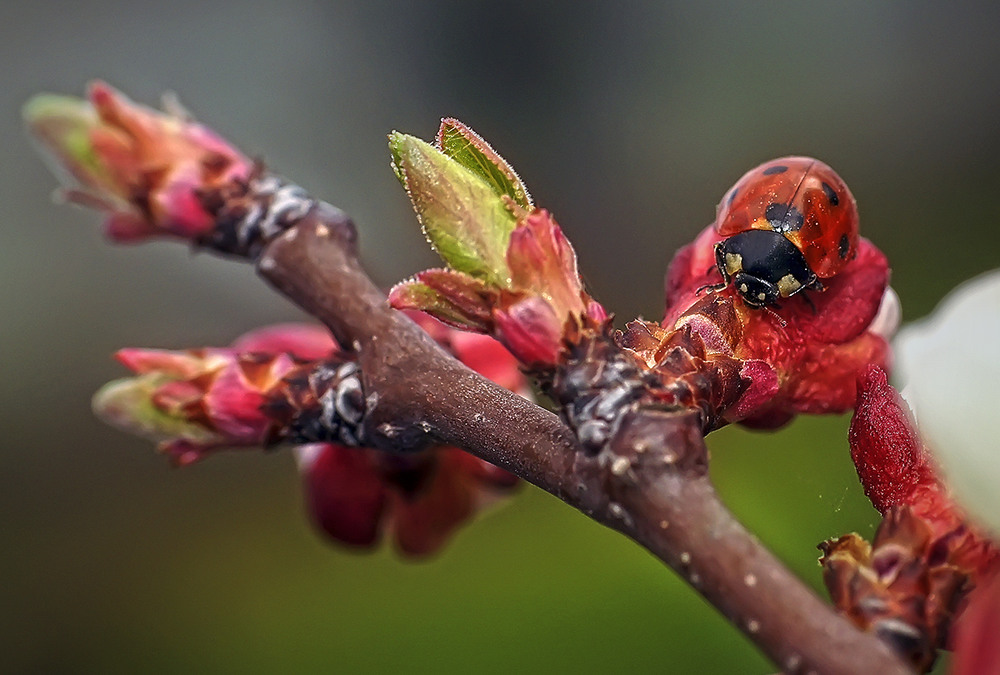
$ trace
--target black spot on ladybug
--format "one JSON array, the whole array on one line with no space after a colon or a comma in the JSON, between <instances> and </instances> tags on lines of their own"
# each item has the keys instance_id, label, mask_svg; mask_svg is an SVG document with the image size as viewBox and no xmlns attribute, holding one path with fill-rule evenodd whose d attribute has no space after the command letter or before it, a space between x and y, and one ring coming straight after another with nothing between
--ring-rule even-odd
<instances>
[{"instance_id":1,"label":"black spot on ladybug","mask_svg":"<svg viewBox=\"0 0 1000 675\"><path fill-rule=\"evenodd\" d=\"M767 168L762 171L762 175L773 175L783 173L788 170L788 167L784 165L775 165Z\"/></svg>"},{"instance_id":2,"label":"black spot on ladybug","mask_svg":"<svg viewBox=\"0 0 1000 675\"><path fill-rule=\"evenodd\" d=\"M730 194L727 200L727 206L731 206L738 192L738 188L734 188Z\"/></svg>"},{"instance_id":3,"label":"black spot on ladybug","mask_svg":"<svg viewBox=\"0 0 1000 675\"><path fill-rule=\"evenodd\" d=\"M846 258L850 248L850 241L848 235L844 233L841 237L838 244L838 253L841 259L845 259Z\"/></svg>"},{"instance_id":4,"label":"black spot on ladybug","mask_svg":"<svg viewBox=\"0 0 1000 675\"><path fill-rule=\"evenodd\" d=\"M803 226L804 220L803 214L791 205L778 203L772 203L767 208L765 212L765 217L769 222L774 231L782 233L797 231Z\"/></svg>"},{"instance_id":5,"label":"black spot on ladybug","mask_svg":"<svg viewBox=\"0 0 1000 675\"><path fill-rule=\"evenodd\" d=\"M822 188L832 206L837 206L839 203L839 199L834 189L826 182L822 182Z\"/></svg>"}]
</instances>

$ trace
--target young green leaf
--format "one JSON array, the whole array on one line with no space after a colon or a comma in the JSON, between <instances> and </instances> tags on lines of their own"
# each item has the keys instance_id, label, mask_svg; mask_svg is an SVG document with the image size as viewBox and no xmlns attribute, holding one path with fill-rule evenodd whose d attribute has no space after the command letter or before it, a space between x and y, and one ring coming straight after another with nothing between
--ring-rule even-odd
<instances>
[{"instance_id":1,"label":"young green leaf","mask_svg":"<svg viewBox=\"0 0 1000 675\"><path fill-rule=\"evenodd\" d=\"M530 195L519 177L510 165L478 134L455 118L444 118L441 123L436 142L438 147L443 153L477 174L494 187L498 194L509 196L516 204L527 210L531 210L533 206Z\"/></svg>"},{"instance_id":2,"label":"young green leaf","mask_svg":"<svg viewBox=\"0 0 1000 675\"><path fill-rule=\"evenodd\" d=\"M390 135L390 147L393 157L393 169L407 191L428 240L449 267L498 287L507 287L510 275L507 265L506 252L510 235L516 225L516 219L503 197L483 178L431 145L412 136L395 132Z\"/></svg>"}]
</instances>

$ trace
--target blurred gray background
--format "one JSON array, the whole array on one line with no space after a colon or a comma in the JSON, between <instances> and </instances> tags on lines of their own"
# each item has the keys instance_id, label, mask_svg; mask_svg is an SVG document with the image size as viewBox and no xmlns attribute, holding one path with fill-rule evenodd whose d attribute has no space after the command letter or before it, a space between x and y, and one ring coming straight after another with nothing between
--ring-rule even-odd
<instances>
[{"instance_id":1,"label":"blurred gray background","mask_svg":"<svg viewBox=\"0 0 1000 675\"><path fill-rule=\"evenodd\" d=\"M592 292L621 318L660 315L662 275L673 252L711 220L719 197L744 171L769 158L791 153L817 155L844 176L859 202L863 233L889 253L906 320L920 317L954 284L996 265L1000 243L1000 6L993 3L672 3L284 2L206 3L181 0L170 3L4 3L0 10L3 242L0 248L0 529L5 553L0 558L0 650L8 672L505 672L513 669L546 672L772 672L772 668L687 587L635 546L533 489L465 531L434 562L400 563L389 550L363 556L333 548L314 537L301 514L295 469L287 453L223 455L184 471L171 470L147 442L120 434L90 417L89 396L102 383L124 373L109 357L117 347L223 345L249 328L302 316L243 266L162 242L124 249L103 243L95 215L51 203L54 181L21 131L19 107L40 90L80 94L89 79L102 77L140 102L155 103L163 90L174 90L190 110L248 152L354 216L373 277L387 285L434 263L389 166L384 134L395 128L431 139L441 116L456 116L480 132L517 168L539 204L552 209L575 245ZM819 585L815 543L854 529L869 534L877 519L858 488L846 451L846 418L804 419L773 436L728 429L713 436L713 473L736 513L813 585ZM994 337L968 345L994 354Z\"/></svg>"}]
</instances>

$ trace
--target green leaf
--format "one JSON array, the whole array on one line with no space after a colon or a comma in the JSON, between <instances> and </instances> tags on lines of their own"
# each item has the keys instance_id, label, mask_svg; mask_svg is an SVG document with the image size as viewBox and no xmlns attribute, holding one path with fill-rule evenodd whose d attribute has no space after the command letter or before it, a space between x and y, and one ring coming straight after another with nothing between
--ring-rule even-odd
<instances>
[{"instance_id":1,"label":"green leaf","mask_svg":"<svg viewBox=\"0 0 1000 675\"><path fill-rule=\"evenodd\" d=\"M453 270L466 273L495 287L507 287L510 276L506 260L506 251L511 233L516 225L516 218L507 205L507 201L484 178L443 153L432 145L412 136L394 132L389 136L394 171L407 191L428 240L434 249Z\"/></svg>"},{"instance_id":2,"label":"green leaf","mask_svg":"<svg viewBox=\"0 0 1000 675\"><path fill-rule=\"evenodd\" d=\"M444 118L437 136L437 146L442 152L481 177L494 188L497 194L509 196L516 204L530 211L533 207L529 192L515 171L481 136L458 120L453 118Z\"/></svg>"}]
</instances>

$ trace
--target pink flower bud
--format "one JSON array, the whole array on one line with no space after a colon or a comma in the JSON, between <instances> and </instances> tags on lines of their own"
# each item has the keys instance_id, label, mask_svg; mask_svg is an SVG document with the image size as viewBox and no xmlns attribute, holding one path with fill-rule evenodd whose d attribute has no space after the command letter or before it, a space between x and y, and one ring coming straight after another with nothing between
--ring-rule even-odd
<instances>
[{"instance_id":1,"label":"pink flower bud","mask_svg":"<svg viewBox=\"0 0 1000 675\"><path fill-rule=\"evenodd\" d=\"M528 366L538 366L554 364L558 362L563 340L563 329L566 322L565 318L561 319L544 299L537 297L529 297L505 308L494 311L495 333L520 361Z\"/></svg>"},{"instance_id":2,"label":"pink flower bud","mask_svg":"<svg viewBox=\"0 0 1000 675\"><path fill-rule=\"evenodd\" d=\"M316 397L308 387L318 366L332 373L329 363L346 357L327 331L318 326L283 324L259 329L237 339L230 348L177 351L138 349L120 350L117 358L137 375L107 384L95 397L94 408L103 419L122 429L161 441L160 449L179 465L188 465L223 447L263 447L279 439L296 438L295 424ZM320 531L336 541L357 546L374 546L384 531L390 531L400 550L409 555L426 555L438 549L461 524L518 482L512 474L450 446L403 455L334 443L311 443L295 448L303 478L307 510ZM527 381L513 356L491 337L454 330L420 312L410 316L441 344L470 367L517 393L528 395Z\"/></svg>"},{"instance_id":3,"label":"pink flower bud","mask_svg":"<svg viewBox=\"0 0 1000 675\"><path fill-rule=\"evenodd\" d=\"M188 464L221 447L261 446L267 442L273 422L262 410L267 395L296 364L288 354L242 354L230 349L208 349L177 351L128 349L120 351L117 358L138 375L106 384L94 397L94 410L104 420L122 429L161 441L160 449L180 464Z\"/></svg>"},{"instance_id":4,"label":"pink flower bud","mask_svg":"<svg viewBox=\"0 0 1000 675\"><path fill-rule=\"evenodd\" d=\"M526 295L545 298L554 315L564 322L571 316L584 316L587 312L587 304L591 300L584 292L577 268L575 251L550 213L542 208L525 216L511 234L506 256L511 276L510 290Z\"/></svg>"},{"instance_id":5,"label":"pink flower bud","mask_svg":"<svg viewBox=\"0 0 1000 675\"><path fill-rule=\"evenodd\" d=\"M30 130L79 183L80 187L67 190L64 195L71 201L106 212L105 231L116 242L134 242L159 235L194 240L214 227L214 220L203 207L200 195L207 191L250 176L253 166L242 154L207 128L194 122L178 111L162 113L134 103L103 82L91 84L88 101L44 94L33 99L25 106L24 116Z\"/></svg>"},{"instance_id":6,"label":"pink flower bud","mask_svg":"<svg viewBox=\"0 0 1000 675\"><path fill-rule=\"evenodd\" d=\"M319 325L298 323L273 324L272 325L249 332L239 337L232 344L230 348L238 352L255 352L269 354L287 353L303 360L318 360L339 352L340 348L326 329Z\"/></svg>"}]
</instances>

